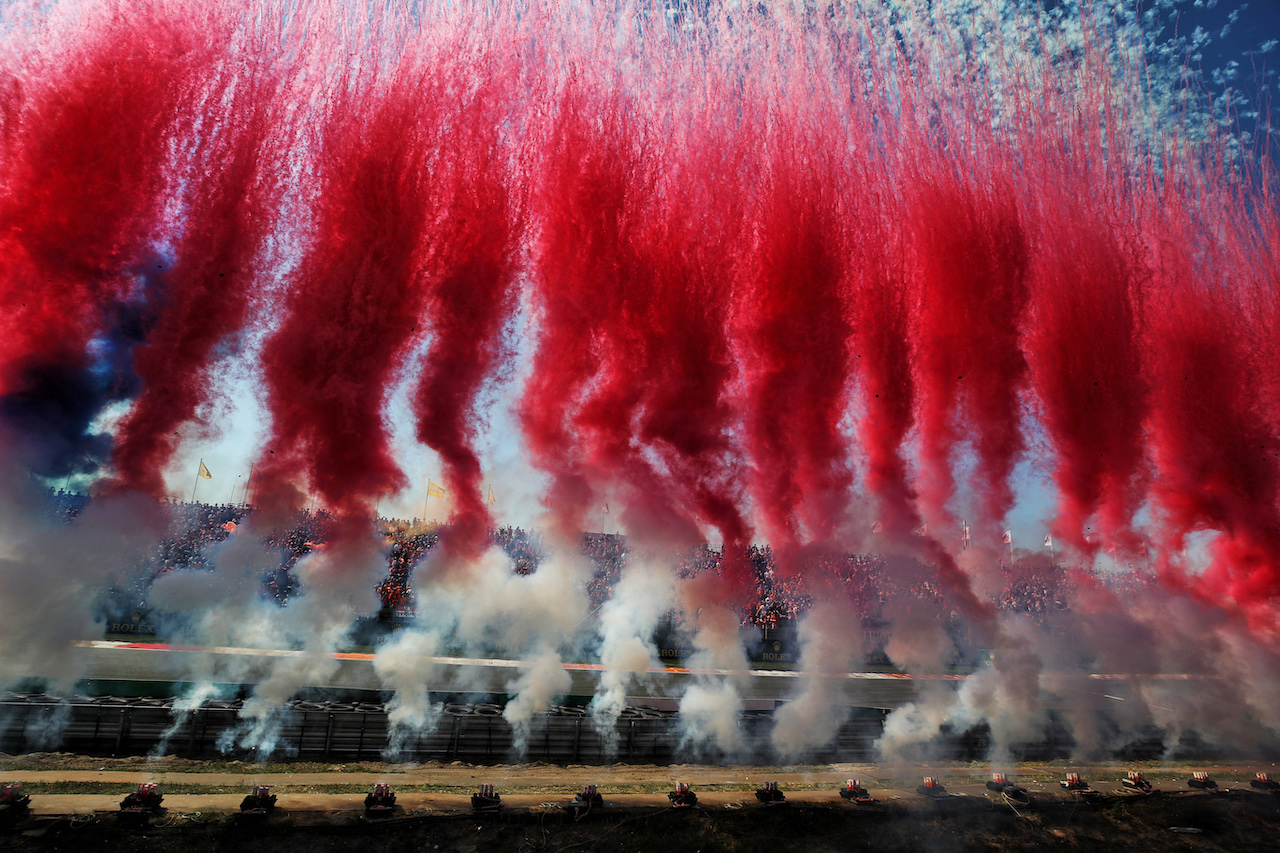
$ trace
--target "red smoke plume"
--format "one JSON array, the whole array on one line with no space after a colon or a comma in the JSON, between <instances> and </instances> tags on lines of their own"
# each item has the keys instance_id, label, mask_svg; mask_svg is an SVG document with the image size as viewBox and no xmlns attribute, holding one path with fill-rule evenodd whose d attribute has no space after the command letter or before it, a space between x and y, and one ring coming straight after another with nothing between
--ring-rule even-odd
<instances>
[{"instance_id":1,"label":"red smoke plume","mask_svg":"<svg viewBox=\"0 0 1280 853\"><path fill-rule=\"evenodd\" d=\"M951 531L957 524L948 507L956 489L952 472L962 442L971 441L977 458L980 529L990 536L1000 525L1014 502L1009 478L1023 444L1019 395L1027 373L1020 340L1029 293L1027 264L1028 246L1010 186L992 181L980 189L936 176L922 176L922 189L915 204L914 219L919 291L915 326L921 473L920 499L927 518Z\"/></svg>"},{"instance_id":2,"label":"red smoke plume","mask_svg":"<svg viewBox=\"0 0 1280 853\"><path fill-rule=\"evenodd\" d=\"M317 189L314 195L314 227L280 306L279 328L266 343L261 361L273 426L266 456L260 465L262 501L272 503L290 483L309 484L326 505L343 513L361 513L382 494L402 488L407 482L391 454L382 411L386 391L418 329L424 243L433 198L427 172L434 143L431 120L436 113L427 92L404 84L383 92L365 90L362 97L336 93L315 154Z\"/></svg>"},{"instance_id":3,"label":"red smoke plume","mask_svg":"<svg viewBox=\"0 0 1280 853\"><path fill-rule=\"evenodd\" d=\"M160 314L145 343L136 349L135 368L143 386L120 430L113 457L119 487L139 489L158 496L164 493L163 473L175 446L177 428L193 419L210 391L215 349L243 333L265 269L260 257L266 240L278 226L279 207L287 179L285 157L292 122L282 109L285 82L279 69L265 69L247 81L236 78L237 63L262 50L260 40L227 32L210 41L219 44L230 40L232 47L213 64L199 97L206 128L180 165L181 213L167 224L179 236L173 248L174 264L157 277L164 292Z\"/></svg>"},{"instance_id":4,"label":"red smoke plume","mask_svg":"<svg viewBox=\"0 0 1280 853\"><path fill-rule=\"evenodd\" d=\"M501 127L513 117L508 112L513 90L512 69L499 67L492 79L485 79L447 118L448 131L440 137L423 203L431 213L423 242L427 256L423 281L425 318L434 337L413 399L418 438L439 454L454 501L451 536L445 542L462 557L476 557L485 544L492 522L483 488L481 467L475 446L478 393L511 352L506 335L518 298L516 283L522 200L517 189L522 172L502 138ZM459 75L455 85L462 89L466 77Z\"/></svg>"},{"instance_id":5,"label":"red smoke plume","mask_svg":"<svg viewBox=\"0 0 1280 853\"><path fill-rule=\"evenodd\" d=\"M1139 339L1145 274L1125 246L1130 235L1118 233L1090 207L1076 203L1053 210L1042 224L1044 237L1034 260L1034 294L1024 345L1045 429L1055 451L1055 481L1062 498L1052 528L1067 544L1091 554L1102 539L1130 544L1132 519L1141 501L1144 459L1142 429L1147 407L1147 391ZM1097 513L1103 536L1085 540L1092 514Z\"/></svg>"},{"instance_id":6,"label":"red smoke plume","mask_svg":"<svg viewBox=\"0 0 1280 853\"><path fill-rule=\"evenodd\" d=\"M822 152L820 126L807 133L785 125L770 145L778 152L764 164L767 177L752 205L754 239L747 266L740 272L744 294L736 309L745 368L745 441L753 466L753 491L767 538L786 554L803 542L828 540L843 519L853 478L841 425L845 407L852 328L847 301L851 244L864 238L856 210L840 189L859 183Z\"/></svg>"},{"instance_id":7,"label":"red smoke plume","mask_svg":"<svg viewBox=\"0 0 1280 853\"><path fill-rule=\"evenodd\" d=\"M574 537L589 526L589 519L607 497L600 494L586 464L587 436L579 434L577 422L590 391L589 384L601 369L608 369L599 340L608 325L631 319L623 310L626 296L618 267L628 248L622 244L637 202L633 197L643 160L626 145L630 118L624 105L571 79L562 95L532 201L532 215L542 223L535 252L537 271L533 321L538 333L537 351L519 410L526 440L535 462L552 477L547 500L560 533Z\"/></svg>"},{"instance_id":8,"label":"red smoke plume","mask_svg":"<svg viewBox=\"0 0 1280 853\"><path fill-rule=\"evenodd\" d=\"M383 423L388 394L420 369L411 397L418 439L439 454L455 509L452 538L460 557L476 556L491 525L476 442L486 393L515 351L532 353L518 415L527 454L551 479L549 500L559 532L577 536L611 500L631 532L678 547L714 534L736 551L760 531L799 570L804 554L857 543L864 523L850 507L865 494L890 540L926 554L967 610L987 618L947 550L963 490L955 475L972 460L980 539L994 539L1011 509L1013 465L1027 452L1053 471L1053 535L1076 552L1146 549L1141 523L1162 551L1167 581L1251 608L1280 591L1276 270L1274 175L1229 172L1224 141L1164 140L1147 113L1114 100L1128 71L1064 55L1052 74L1019 91L968 84L969 54L882 34L872 22L747 11L731 25L671 27L580 10L588 22L558 22L555 9L495 21L460 6L437 21L390 18L373 29L305 16L251 26L191 4L182 17L145 7L127 28L93 5L74 36L30 13L43 53L6 48L0 98L0 413L12 424L42 369L50 386L136 371L139 393L117 428L117 484L160 494L176 431L200 412L214 366L242 341L265 339L260 368L272 428L260 467L262 500L287 501L296 486L350 516L430 472L401 472ZM1211 535L1209 572L1187 580L1179 550L1198 531ZM119 389L67 421L82 433ZM513 347L517 308L528 307L530 340ZM914 541L924 519L944 528Z\"/></svg>"},{"instance_id":9,"label":"red smoke plume","mask_svg":"<svg viewBox=\"0 0 1280 853\"><path fill-rule=\"evenodd\" d=\"M74 39L52 27L27 31L24 38L47 42L46 67L10 67L5 87L3 118L3 178L0 182L0 253L4 269L0 289L0 395L22 390L21 368L34 364L87 364L86 346L106 323L105 312L129 295L132 269L148 257L148 240L154 237L166 182L170 134L191 117L189 86L203 59L196 24L147 8L139 11L147 25L138 27L87 13Z\"/></svg>"}]
</instances>

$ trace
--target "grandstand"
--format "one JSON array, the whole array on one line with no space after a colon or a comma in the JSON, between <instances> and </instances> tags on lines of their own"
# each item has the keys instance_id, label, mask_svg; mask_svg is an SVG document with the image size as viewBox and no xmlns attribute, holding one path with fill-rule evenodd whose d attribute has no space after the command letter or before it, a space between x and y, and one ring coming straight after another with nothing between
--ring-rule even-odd
<instances>
[{"instance_id":1,"label":"grandstand","mask_svg":"<svg viewBox=\"0 0 1280 853\"><path fill-rule=\"evenodd\" d=\"M977 664L982 650L972 649L957 618L945 602L935 568L917 560L870 554L817 555L783 573L770 546L751 546L743 556L752 570L753 594L739 613L749 654L756 663L790 665L799 661L795 621L814 604L808 579L821 578L825 589L840 588L862 628L859 653L872 670L892 666L884 650L892 625L885 612L889 606L935 612L944 618L959 653L952 663L962 669ZM253 512L251 507L173 501L171 528L148 561L122 570L113 584L103 591L98 611L107 639L163 638L171 614L155 611L149 600L149 588L159 577L172 572L212 570L211 547L228 539ZM360 621L353 629L354 646L376 646L390 633L415 620L419 606L412 572L440 542L440 524L380 517L371 523L389 542L387 576L376 585L381 607L377 615ZM1069 608L1077 578L1087 576L1125 597L1136 595L1148 580L1139 573L1093 574L1057 565L998 566L1004 583L993 603L1002 610L1021 612L1047 629L1068 636ZM293 568L304 555L328 543L334 522L328 513L299 510L290 525L273 529L262 538L265 550L278 552L280 562L261 575L261 595L285 606L301 587ZM634 552L626 535L583 532L578 552L593 567L587 587L593 613L611 597L621 572L631 559L653 556ZM490 532L490 542L508 554L513 574L532 574L546 559L548 547L538 532L503 526ZM675 663L691 654L683 636L681 614L673 610L665 617L653 639L662 659ZM703 545L686 552L674 570L680 579L721 571L725 550ZM56 504L70 524L86 503L82 496L56 494Z\"/></svg>"},{"instance_id":2,"label":"grandstand","mask_svg":"<svg viewBox=\"0 0 1280 853\"><path fill-rule=\"evenodd\" d=\"M801 693L807 679L822 678L830 711L841 724L824 754L831 760L863 760L882 731L885 715L919 698L930 684L954 691L987 654L969 642L963 620L948 608L935 568L918 560L867 554L825 554L783 570L770 547L752 547L741 556L751 568L752 592L739 612L739 635L750 656L747 670L714 669L692 659L684 614L671 609L651 637L662 663L633 680L612 740L595 726L585 708L601 691L606 669L593 656L595 625L581 626L588 643L560 664L568 681L551 708L535 714L527 755L553 761L595 760L616 740L622 759L670 761L681 738L677 701L693 686L732 684L741 702L739 727L748 753L765 755L772 715ZM76 644L84 665L77 695L47 696L36 683L0 702L9 709L0 735L15 749L29 748L42 737L39 719L61 719L59 745L88 752L118 754L165 747L201 756L213 754L222 735L231 730L245 698L280 665L315 657L315 649L172 645L167 635L183 624L183 615L154 607L149 597L155 580L167 574L218 572L215 546L253 528L251 507L172 502L168 533L135 565L122 567L96 604L106 637ZM305 669L295 696L280 709L281 742L300 755L370 757L391 748L387 685L376 669L378 645L412 624L424 606L414 586L414 571L448 533L437 524L380 518L369 523L387 542L387 573L376 585L381 610L354 623L346 649L328 653L334 666ZM430 703L443 717L423 727L409 757L491 761L509 758L516 734L501 712L519 678L535 667L517 651L448 639L430 658ZM1076 583L1106 583L1122 598L1142 593L1142 575L1099 576L1054 565L996 566L1004 583L989 600L1004 612L1016 612L1069 648ZM843 592L861 630L853 632L855 672L802 673L796 623L814 604L813 579ZM1102 719L1132 697L1126 676L1098 674L1083 679L1041 673L1038 693L1050 720L1041 740L1022 746L1030 755L1059 756L1073 745L1054 709L1086 710ZM287 525L254 534L279 560L263 568L257 595L267 607L292 607L306 591L294 572L302 557L329 543L334 520L325 513L302 510ZM905 614L940 619L956 650L940 671L909 675L895 669L886 652L895 619ZM586 586L593 614L609 600L630 561L646 557L622 534L583 533L577 551L592 569ZM549 546L536 532L508 526L490 532L490 542L509 556L512 574L531 575L547 562ZM673 573L682 580L724 570L725 549L701 546L682 555ZM959 757L980 755L986 744L984 726L945 732L946 748ZM86 504L82 497L61 494L52 503L59 520L73 525ZM196 671L214 694L184 712L169 697L189 694ZM1180 682L1213 677L1152 673L1145 681Z\"/></svg>"}]
</instances>

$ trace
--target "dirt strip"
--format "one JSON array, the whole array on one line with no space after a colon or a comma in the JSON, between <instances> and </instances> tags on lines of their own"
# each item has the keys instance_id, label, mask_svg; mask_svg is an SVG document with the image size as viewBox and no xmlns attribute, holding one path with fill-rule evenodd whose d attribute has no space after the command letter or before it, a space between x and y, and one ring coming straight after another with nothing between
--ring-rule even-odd
<instances>
[{"instance_id":1,"label":"dirt strip","mask_svg":"<svg viewBox=\"0 0 1280 853\"><path fill-rule=\"evenodd\" d=\"M985 787L991 768L974 763L901 766L829 765L810 767L459 765L314 766L209 764L170 759L93 759L81 756L0 757L0 780L22 779L31 797L31 812L0 813L0 846L7 850L156 853L326 853L356 849L371 853L424 849L436 853L602 850L678 853L715 850L768 853L843 853L855 849L889 853L964 853L977 849L1003 853L1160 850L1214 853L1273 852L1280 833L1280 798L1249 787L1255 771L1274 771L1265 764L1185 765L1181 764L1021 765L1005 770L1031 797L1029 805L1012 802ZM121 799L140 781L156 781L164 797L162 810L143 819L119 820ZM241 801L254 784L269 784L278 798L274 812L258 818L239 814ZM363 796L378 782L389 782L397 796L395 812L382 818L366 815ZM594 781L605 802L578 821L566 808L576 790ZM491 813L474 813L469 796L481 784L494 784L504 807ZM1140 769L1161 793L1149 796L1126 792L1120 782L1128 769ZM698 799L695 809L673 810L667 797L676 780L689 782ZM838 796L846 778L861 779L876 802L857 806ZM1205 770L1232 794L1220 795L1188 788L1192 770ZM765 781L776 781L788 804L769 807L757 801L755 790ZM1065 791L1057 782L1073 769L1099 793L1088 797ZM923 776L938 776L947 795L927 798L915 791Z\"/></svg>"},{"instance_id":2,"label":"dirt strip","mask_svg":"<svg viewBox=\"0 0 1280 853\"><path fill-rule=\"evenodd\" d=\"M951 811L988 811L1009 806L1002 797L977 786L949 787L947 796L936 801L906 789L875 790L876 803L866 807L851 805L839 797L837 789L785 792L787 803L870 811L886 807L899 811L931 813L941 809ZM299 816L310 813L344 814L354 817L364 812L364 794L326 794L298 793L279 795L275 816ZM32 797L31 813L36 816L88 815L112 816L119 810L120 795L51 794ZM163 816L176 817L239 813L243 794L165 794ZM472 814L469 795L447 794L398 793L396 813L401 816ZM501 794L504 810L561 811L571 798L564 794ZM751 792L703 791L696 792L700 809L727 810L763 808ZM605 808L659 809L671 806L665 793L605 793ZM1038 808L1073 805L1083 799L1037 784L1027 788ZM1184 789L1164 791L1164 796L1189 797L1209 797L1214 795ZM1110 795L1139 797L1112 791Z\"/></svg>"},{"instance_id":3,"label":"dirt strip","mask_svg":"<svg viewBox=\"0 0 1280 853\"><path fill-rule=\"evenodd\" d=\"M895 768L894 778L877 778L864 771L884 773L885 769L840 765L801 771L759 767L733 768L683 765L676 767L422 767L382 772L227 773L57 770L0 770L0 779L22 779L32 797L33 815L79 815L115 811L124 794L142 780L158 783L169 813L238 813L241 800L253 785L268 785L278 795L281 812L363 812L363 796L378 782L389 782L396 791L401 812L469 813L471 792L484 783L493 784L509 809L561 808L584 783L596 783L608 803L634 807L667 807L667 793L677 780L689 782L704 808L731 809L757 805L753 792L766 780L776 782L790 802L847 806L838 794L846 778L859 778L879 803L909 809L938 806L914 790L924 775L937 775L949 794L947 805L961 807L965 798L986 808L1005 807L1005 799L985 788L987 775L968 765L919 773L919 769ZM1009 775L1042 804L1078 802L1078 797L1062 789L1057 780L1066 774L1058 767L1026 766ZM1209 796L1186 785L1191 769L1173 766L1142 771L1163 794L1174 796ZM1115 797L1135 796L1120 783L1126 771L1119 765L1080 768L1079 773L1100 794ZM1221 787L1249 792L1253 773L1242 767L1212 766L1205 768ZM95 788L94 792L41 791L44 787L63 789L82 785Z\"/></svg>"},{"instance_id":4,"label":"dirt strip","mask_svg":"<svg viewBox=\"0 0 1280 853\"><path fill-rule=\"evenodd\" d=\"M486 782L511 791L572 791L588 783L623 789L639 787L654 788L684 781L696 786L748 789L768 780L796 787L841 786L847 778L857 778L870 787L914 789L923 776L936 776L945 784L981 783L990 777L991 765L952 763L906 765L836 764L807 767L683 765L484 765L450 764L359 766L348 768L336 764L322 770L309 766L292 773L282 764L202 771L185 762L178 767L164 759L104 760L99 769L86 769L84 757L70 767L49 766L63 759L41 760L35 757L0 757L0 781L136 784L143 781L167 785L249 788L256 784L289 789L326 786L350 786L355 791L384 781L395 786L426 786L444 789L467 789ZM1133 763L1055 764L1028 763L1002 768L1018 783L1041 782L1053 786L1071 770L1096 786L1119 787L1128 770L1140 770L1150 779L1177 783L1181 788L1194 771L1206 771L1222 784L1247 785L1257 771L1268 771L1280 779L1280 770L1274 762L1217 764Z\"/></svg>"}]
</instances>

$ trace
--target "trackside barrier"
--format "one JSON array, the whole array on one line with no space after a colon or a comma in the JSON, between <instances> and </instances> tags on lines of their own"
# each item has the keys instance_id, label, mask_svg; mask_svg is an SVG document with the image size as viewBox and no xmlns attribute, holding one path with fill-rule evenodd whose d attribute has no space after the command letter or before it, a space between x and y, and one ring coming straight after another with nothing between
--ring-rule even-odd
<instances>
[{"instance_id":1,"label":"trackside barrier","mask_svg":"<svg viewBox=\"0 0 1280 853\"><path fill-rule=\"evenodd\" d=\"M219 740L238 726L241 701L208 700L193 711L174 711L174 701L100 696L55 697L44 694L12 694L0 698L0 750L10 754L56 750L103 756L140 755L155 751L194 758L220 757ZM387 755L391 738L385 706L369 702L320 702L301 700L289 703L282 715L278 755L341 761L387 758L403 760L460 760L476 763L497 763L513 760L513 733L498 704L446 704L434 727L398 742L400 755ZM668 763L678 758L679 716L649 708L626 708L610 732L601 733L583 708L561 706L536 717L523 759L562 764L610 762ZM827 752L834 756L865 760L871 757L871 743L882 729L879 718L855 718L846 723ZM766 714L744 714L739 723L750 751L768 755L771 721Z\"/></svg>"}]
</instances>

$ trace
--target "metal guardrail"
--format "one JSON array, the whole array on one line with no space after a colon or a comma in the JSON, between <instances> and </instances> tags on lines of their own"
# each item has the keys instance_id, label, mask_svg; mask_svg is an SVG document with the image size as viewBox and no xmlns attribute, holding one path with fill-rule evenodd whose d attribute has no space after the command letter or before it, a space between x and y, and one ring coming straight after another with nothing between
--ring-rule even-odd
<instances>
[{"instance_id":1,"label":"metal guardrail","mask_svg":"<svg viewBox=\"0 0 1280 853\"><path fill-rule=\"evenodd\" d=\"M386 708L380 703L295 701L281 710L277 756L331 760L460 760L477 763L538 760L558 764L624 761L631 763L669 763L686 757L680 749L681 731L678 715L643 707L627 707L614 725L611 739L600 732L584 708L560 706L534 718L524 751L516 755L513 731L497 704L445 704L434 727L405 739L397 755L389 755L390 735ZM0 751L10 754L57 750L94 755L117 756L162 753L197 758L226 757L218 741L240 723L241 701L209 700L194 710L174 710L174 699L145 699L104 696L55 697L44 694L16 694L0 697ZM882 731L879 718L854 718L842 725L834 742L816 758L830 761L870 760L872 742ZM746 754L733 757L738 761L770 758L771 714L751 711L739 719Z\"/></svg>"},{"instance_id":2,"label":"metal guardrail","mask_svg":"<svg viewBox=\"0 0 1280 853\"><path fill-rule=\"evenodd\" d=\"M680 715L642 706L625 708L610 732L600 732L585 707L558 706L534 717L524 750L516 753L514 732L498 704L453 702L441 706L435 724L404 739L393 756L387 709L380 701L317 701L297 699L280 709L276 757L341 761L390 759L406 761L457 760L480 764L539 760L554 764L624 762L665 764L691 759L690 749L681 747ZM91 755L118 756L159 753L198 758L262 758L260 754L241 748L223 749L218 744L241 723L241 700L209 699L193 710L175 710L176 699L76 695L65 697L29 692L0 693L0 752L11 754L59 750ZM805 758L817 763L875 761L874 741L883 732L883 719L876 715L853 716L841 724L833 741ZM753 710L738 717L743 750L724 759L739 763L777 761L771 742L773 713ZM987 754L990 737L984 726L945 734L930 744L930 755L939 759L978 760ZM1069 757L1076 744L1062 718L1051 712L1041 740L1019 746L1020 757L1035 761ZM1124 747L1116 757L1157 758L1166 752L1168 733L1154 726L1123 730ZM1121 732L1117 722L1101 712L1094 719L1104 740L1115 741ZM1189 754L1217 755L1216 750L1182 736L1181 749ZM715 762L717 756L703 754L696 758Z\"/></svg>"}]
</instances>

